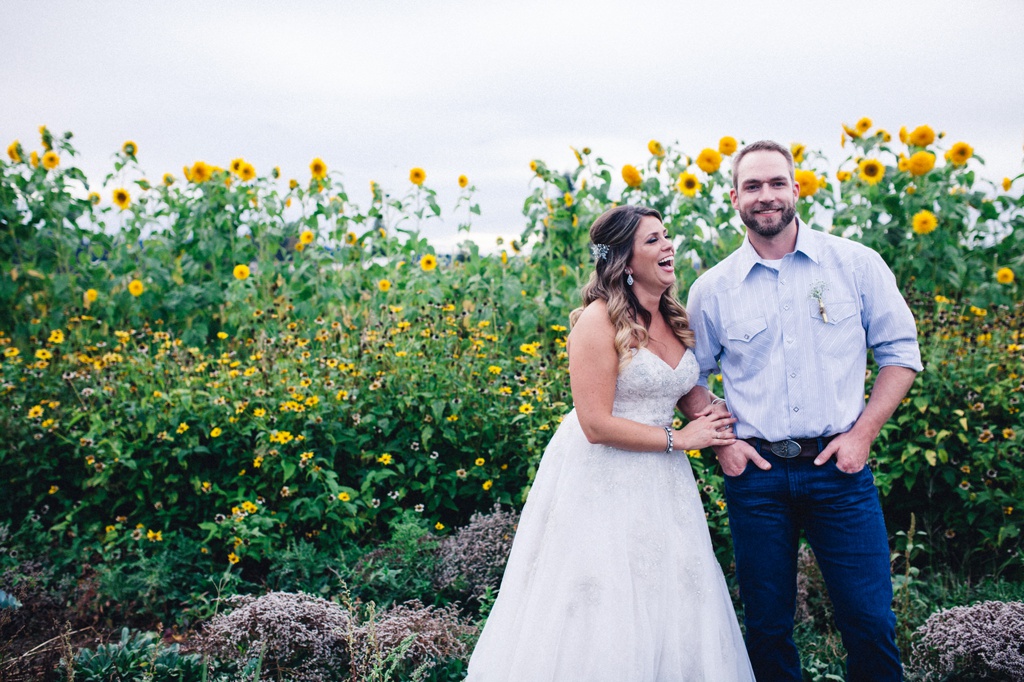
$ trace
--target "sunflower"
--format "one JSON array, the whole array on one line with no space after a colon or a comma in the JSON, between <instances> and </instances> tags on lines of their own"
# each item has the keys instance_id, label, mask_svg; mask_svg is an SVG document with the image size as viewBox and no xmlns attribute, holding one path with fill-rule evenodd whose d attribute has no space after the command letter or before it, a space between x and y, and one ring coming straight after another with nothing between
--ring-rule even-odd
<instances>
[{"instance_id":1,"label":"sunflower","mask_svg":"<svg viewBox=\"0 0 1024 682\"><path fill-rule=\"evenodd\" d=\"M876 185L883 179L885 172L885 168L878 160L872 159L863 159L859 165L859 178L864 182L870 185Z\"/></svg>"},{"instance_id":2,"label":"sunflower","mask_svg":"<svg viewBox=\"0 0 1024 682\"><path fill-rule=\"evenodd\" d=\"M718 150L723 156L729 156L733 154L738 147L737 140L731 136L723 136L720 140Z\"/></svg>"},{"instance_id":3,"label":"sunflower","mask_svg":"<svg viewBox=\"0 0 1024 682\"><path fill-rule=\"evenodd\" d=\"M387 279L382 279L378 281L377 286L380 291L385 293L390 290L391 286L391 282Z\"/></svg>"},{"instance_id":4,"label":"sunflower","mask_svg":"<svg viewBox=\"0 0 1024 682\"><path fill-rule=\"evenodd\" d=\"M133 279L128 285L128 291L132 296L137 297L141 295L144 291L144 286L142 282L138 279Z\"/></svg>"},{"instance_id":5,"label":"sunflower","mask_svg":"<svg viewBox=\"0 0 1024 682\"><path fill-rule=\"evenodd\" d=\"M422 256L419 263L422 270L426 272L434 270L437 266L437 260L435 256L431 254L426 254Z\"/></svg>"},{"instance_id":6,"label":"sunflower","mask_svg":"<svg viewBox=\"0 0 1024 682\"><path fill-rule=\"evenodd\" d=\"M907 135L907 140L911 146L925 147L933 143L935 139L935 134L933 129L926 125L920 125Z\"/></svg>"},{"instance_id":7,"label":"sunflower","mask_svg":"<svg viewBox=\"0 0 1024 682\"><path fill-rule=\"evenodd\" d=\"M242 166L238 174L243 181L247 181L252 180L256 176L256 172L254 167L251 163L245 162Z\"/></svg>"},{"instance_id":8,"label":"sunflower","mask_svg":"<svg viewBox=\"0 0 1024 682\"><path fill-rule=\"evenodd\" d=\"M790 149L794 163L799 164L803 162L806 148L802 143L793 142Z\"/></svg>"},{"instance_id":9,"label":"sunflower","mask_svg":"<svg viewBox=\"0 0 1024 682\"><path fill-rule=\"evenodd\" d=\"M300 233L299 240L299 244L307 245L311 243L315 240L315 236L313 232L309 230L305 230Z\"/></svg>"},{"instance_id":10,"label":"sunflower","mask_svg":"<svg viewBox=\"0 0 1024 682\"><path fill-rule=\"evenodd\" d=\"M138 149L137 145L134 141L128 140L123 143L122 148L122 152L127 156L131 157L135 157Z\"/></svg>"},{"instance_id":11,"label":"sunflower","mask_svg":"<svg viewBox=\"0 0 1024 682\"><path fill-rule=\"evenodd\" d=\"M709 174L716 172L720 167L722 160L722 154L715 150L710 148L706 148L701 151L696 160L696 164L704 171Z\"/></svg>"},{"instance_id":12,"label":"sunflower","mask_svg":"<svg viewBox=\"0 0 1024 682\"><path fill-rule=\"evenodd\" d=\"M931 211L925 210L921 210L912 217L912 228L914 232L919 235L925 235L930 233L936 229L937 225L937 217Z\"/></svg>"},{"instance_id":13,"label":"sunflower","mask_svg":"<svg viewBox=\"0 0 1024 682\"><path fill-rule=\"evenodd\" d=\"M860 137L860 131L855 127L851 127L843 123L842 125L845 135L850 137L852 139L856 139Z\"/></svg>"},{"instance_id":14,"label":"sunflower","mask_svg":"<svg viewBox=\"0 0 1024 682\"><path fill-rule=\"evenodd\" d=\"M53 151L47 151L43 156L41 162L45 169L51 170L57 167L60 163L60 159L57 153Z\"/></svg>"},{"instance_id":15,"label":"sunflower","mask_svg":"<svg viewBox=\"0 0 1024 682\"><path fill-rule=\"evenodd\" d=\"M898 136L900 140L903 144L908 144L909 139L909 135L906 126L901 126L899 131Z\"/></svg>"},{"instance_id":16,"label":"sunflower","mask_svg":"<svg viewBox=\"0 0 1024 682\"><path fill-rule=\"evenodd\" d=\"M873 125L873 120L867 117L862 117L857 121L856 126L857 131L862 135L868 131Z\"/></svg>"},{"instance_id":17,"label":"sunflower","mask_svg":"<svg viewBox=\"0 0 1024 682\"><path fill-rule=\"evenodd\" d=\"M841 170L836 172L836 179L840 182L844 182L849 181L852 177L851 172L845 170Z\"/></svg>"},{"instance_id":18,"label":"sunflower","mask_svg":"<svg viewBox=\"0 0 1024 682\"><path fill-rule=\"evenodd\" d=\"M118 188L113 191L113 200L116 205L123 210L127 209L131 202L130 194L125 188Z\"/></svg>"},{"instance_id":19,"label":"sunflower","mask_svg":"<svg viewBox=\"0 0 1024 682\"><path fill-rule=\"evenodd\" d=\"M574 197L570 192L566 192L563 197L563 201L566 207L571 207L574 202Z\"/></svg>"},{"instance_id":20,"label":"sunflower","mask_svg":"<svg viewBox=\"0 0 1024 682\"><path fill-rule=\"evenodd\" d=\"M642 183L642 178L639 172L635 166L628 164L623 166L621 173L624 180L629 188L638 188Z\"/></svg>"},{"instance_id":21,"label":"sunflower","mask_svg":"<svg viewBox=\"0 0 1024 682\"><path fill-rule=\"evenodd\" d=\"M662 157L666 154L663 146L658 140L651 139L648 144L648 149L651 154L656 157Z\"/></svg>"},{"instance_id":22,"label":"sunflower","mask_svg":"<svg viewBox=\"0 0 1024 682\"><path fill-rule=\"evenodd\" d=\"M33 150L30 154L29 159L30 165L34 168L38 168L39 164L39 153Z\"/></svg>"},{"instance_id":23,"label":"sunflower","mask_svg":"<svg viewBox=\"0 0 1024 682\"><path fill-rule=\"evenodd\" d=\"M1002 187L1005 192L1009 192L1012 186L1013 180L1008 177L1004 177L1002 183Z\"/></svg>"},{"instance_id":24,"label":"sunflower","mask_svg":"<svg viewBox=\"0 0 1024 682\"><path fill-rule=\"evenodd\" d=\"M162 181L165 186L169 187L174 184L175 180L174 176L169 173L165 173L162 178Z\"/></svg>"},{"instance_id":25,"label":"sunflower","mask_svg":"<svg viewBox=\"0 0 1024 682\"><path fill-rule=\"evenodd\" d=\"M90 204L94 206L99 204L101 200L100 195L96 192L90 192L87 197L87 199L90 203Z\"/></svg>"},{"instance_id":26,"label":"sunflower","mask_svg":"<svg viewBox=\"0 0 1024 682\"><path fill-rule=\"evenodd\" d=\"M345 236L345 240L347 244L351 245L355 245L357 242L357 236L354 232L348 231Z\"/></svg>"},{"instance_id":27,"label":"sunflower","mask_svg":"<svg viewBox=\"0 0 1024 682\"><path fill-rule=\"evenodd\" d=\"M891 142L892 137L890 133L883 129L878 129L876 134L881 136L882 141L886 143Z\"/></svg>"},{"instance_id":28,"label":"sunflower","mask_svg":"<svg viewBox=\"0 0 1024 682\"><path fill-rule=\"evenodd\" d=\"M418 186L422 185L426 178L426 174L424 169L419 167L415 167L410 170L409 176L410 182Z\"/></svg>"},{"instance_id":29,"label":"sunflower","mask_svg":"<svg viewBox=\"0 0 1024 682\"><path fill-rule=\"evenodd\" d=\"M687 171L680 174L680 175L677 185L677 189L686 196L693 197L701 190L701 184L697 176Z\"/></svg>"},{"instance_id":30,"label":"sunflower","mask_svg":"<svg viewBox=\"0 0 1024 682\"><path fill-rule=\"evenodd\" d=\"M325 178L327 173L327 167L325 162L320 157L316 157L311 162L309 167L313 178L320 180Z\"/></svg>"},{"instance_id":31,"label":"sunflower","mask_svg":"<svg viewBox=\"0 0 1024 682\"><path fill-rule=\"evenodd\" d=\"M797 169L795 172L795 179L799 186L799 191L800 197L809 197L814 195L819 188L817 175L812 170Z\"/></svg>"},{"instance_id":32,"label":"sunflower","mask_svg":"<svg viewBox=\"0 0 1024 682\"><path fill-rule=\"evenodd\" d=\"M188 175L189 180L195 183L203 183L207 181L211 178L213 170L209 165L202 161L196 161L191 168Z\"/></svg>"},{"instance_id":33,"label":"sunflower","mask_svg":"<svg viewBox=\"0 0 1024 682\"><path fill-rule=\"evenodd\" d=\"M233 271L233 275L236 279L241 281L247 279L250 275L250 270L248 266L244 264L239 264L234 267Z\"/></svg>"},{"instance_id":34,"label":"sunflower","mask_svg":"<svg viewBox=\"0 0 1024 682\"><path fill-rule=\"evenodd\" d=\"M98 298L98 290L91 288L84 292L83 298L86 303L91 303L95 302Z\"/></svg>"},{"instance_id":35,"label":"sunflower","mask_svg":"<svg viewBox=\"0 0 1024 682\"><path fill-rule=\"evenodd\" d=\"M237 175L240 175L242 169L246 162L245 162L244 158L239 157L231 161L230 166L231 171Z\"/></svg>"},{"instance_id":36,"label":"sunflower","mask_svg":"<svg viewBox=\"0 0 1024 682\"><path fill-rule=\"evenodd\" d=\"M7 154L13 163L18 163L22 161L22 148L19 141L15 140L7 147Z\"/></svg>"},{"instance_id":37,"label":"sunflower","mask_svg":"<svg viewBox=\"0 0 1024 682\"><path fill-rule=\"evenodd\" d=\"M460 188L466 188L469 182L469 181L466 175L458 175L458 184Z\"/></svg>"},{"instance_id":38,"label":"sunflower","mask_svg":"<svg viewBox=\"0 0 1024 682\"><path fill-rule=\"evenodd\" d=\"M925 175L933 169L935 162L935 154L925 151L920 151L913 154L907 161L907 168L912 175L917 176Z\"/></svg>"},{"instance_id":39,"label":"sunflower","mask_svg":"<svg viewBox=\"0 0 1024 682\"><path fill-rule=\"evenodd\" d=\"M1014 282L1015 278L1014 272L1009 267L1001 267L996 274L996 279L999 284L1010 284Z\"/></svg>"},{"instance_id":40,"label":"sunflower","mask_svg":"<svg viewBox=\"0 0 1024 682\"><path fill-rule=\"evenodd\" d=\"M52 134L47 127L47 126L43 125L39 127L39 131L41 138L41 142L45 150L52 150L52 145L53 139Z\"/></svg>"},{"instance_id":41,"label":"sunflower","mask_svg":"<svg viewBox=\"0 0 1024 682\"><path fill-rule=\"evenodd\" d=\"M946 154L946 158L952 163L957 166L964 165L973 155L973 148L965 142L956 142Z\"/></svg>"}]
</instances>

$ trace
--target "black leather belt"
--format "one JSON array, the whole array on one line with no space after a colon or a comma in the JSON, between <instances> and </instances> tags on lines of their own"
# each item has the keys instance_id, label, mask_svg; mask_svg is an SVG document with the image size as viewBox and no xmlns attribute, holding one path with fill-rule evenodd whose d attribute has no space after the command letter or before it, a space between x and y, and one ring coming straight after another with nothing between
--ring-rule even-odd
<instances>
[{"instance_id":1,"label":"black leather belt","mask_svg":"<svg viewBox=\"0 0 1024 682\"><path fill-rule=\"evenodd\" d=\"M773 442L758 438L743 439L763 456L770 454L783 458L814 458L836 437L833 435L808 439L790 439Z\"/></svg>"}]
</instances>

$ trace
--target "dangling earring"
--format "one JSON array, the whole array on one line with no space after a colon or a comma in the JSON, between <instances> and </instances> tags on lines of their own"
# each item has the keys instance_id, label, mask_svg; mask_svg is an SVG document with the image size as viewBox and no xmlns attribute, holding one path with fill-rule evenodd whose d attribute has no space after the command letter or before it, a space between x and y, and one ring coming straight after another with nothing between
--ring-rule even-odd
<instances>
[{"instance_id":1,"label":"dangling earring","mask_svg":"<svg viewBox=\"0 0 1024 682\"><path fill-rule=\"evenodd\" d=\"M628 274L627 272L627 277L626 281L627 285L632 286L634 282L634 280L630 271Z\"/></svg>"}]
</instances>

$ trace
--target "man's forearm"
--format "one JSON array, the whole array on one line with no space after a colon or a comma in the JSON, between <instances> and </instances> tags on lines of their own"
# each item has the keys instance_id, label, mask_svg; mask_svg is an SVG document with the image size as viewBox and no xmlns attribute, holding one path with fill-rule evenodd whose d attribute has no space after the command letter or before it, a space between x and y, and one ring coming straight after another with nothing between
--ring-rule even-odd
<instances>
[{"instance_id":1,"label":"man's forearm","mask_svg":"<svg viewBox=\"0 0 1024 682\"><path fill-rule=\"evenodd\" d=\"M696 386L682 397L677 404L679 408L688 419L693 419L698 416L704 410L711 405L715 397L707 388L700 386Z\"/></svg>"},{"instance_id":2,"label":"man's forearm","mask_svg":"<svg viewBox=\"0 0 1024 682\"><path fill-rule=\"evenodd\" d=\"M911 386L917 374L915 370L900 366L890 365L880 369L867 404L864 410L854 425L853 430L860 432L871 440L875 439L883 426L892 415Z\"/></svg>"}]
</instances>

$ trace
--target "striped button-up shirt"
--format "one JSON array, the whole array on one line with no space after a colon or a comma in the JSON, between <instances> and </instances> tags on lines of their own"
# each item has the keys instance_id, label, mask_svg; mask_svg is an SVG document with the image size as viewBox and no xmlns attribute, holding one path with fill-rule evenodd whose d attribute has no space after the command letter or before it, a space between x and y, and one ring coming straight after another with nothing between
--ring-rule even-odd
<instances>
[{"instance_id":1,"label":"striped button-up shirt","mask_svg":"<svg viewBox=\"0 0 1024 682\"><path fill-rule=\"evenodd\" d=\"M697 279L689 292L688 313L696 338L695 354L701 369L700 384L706 386L708 374L721 371L727 405L738 421L735 426L737 438L758 437L772 441L833 435L849 430L865 407L866 349L871 348L878 366L895 365L922 370L914 318L900 292L892 272L877 253L864 245L811 229L799 223L795 251L772 263L760 258L747 239L728 257Z\"/></svg>"}]
</instances>

